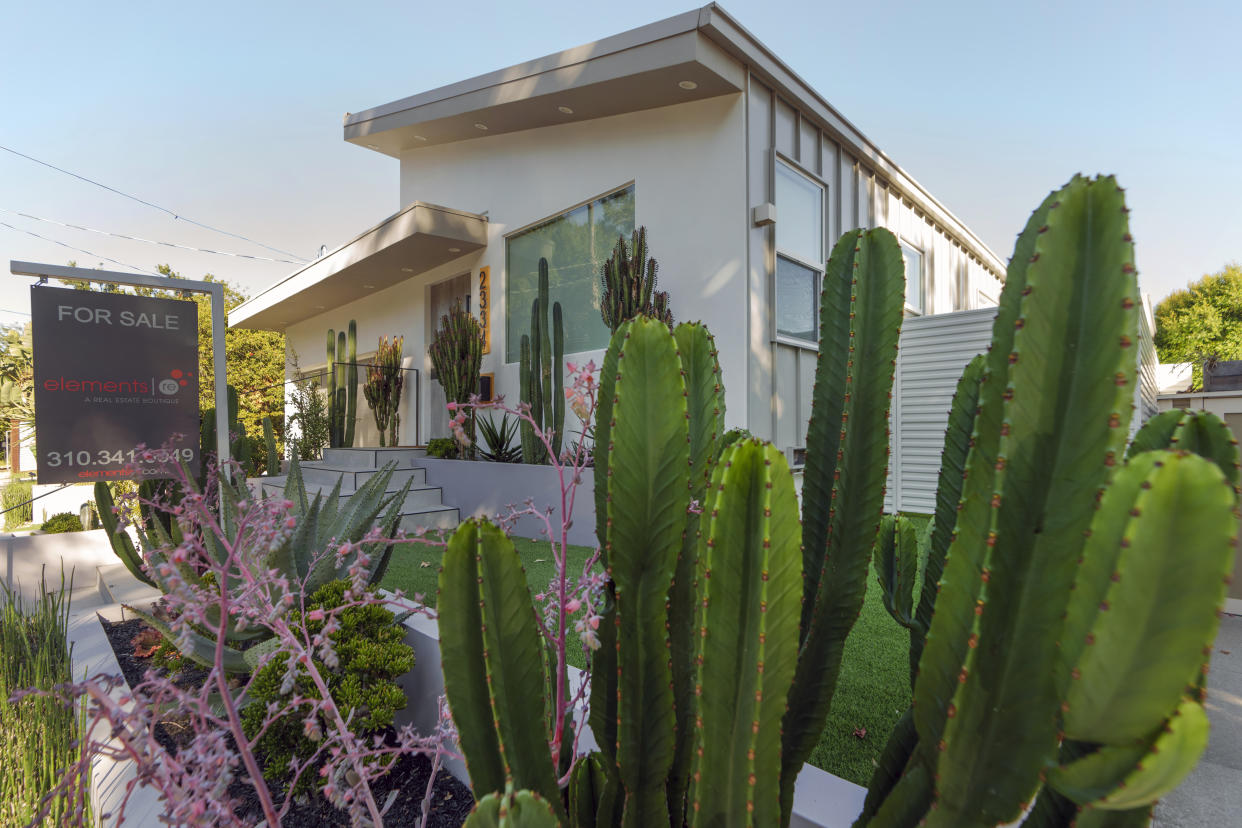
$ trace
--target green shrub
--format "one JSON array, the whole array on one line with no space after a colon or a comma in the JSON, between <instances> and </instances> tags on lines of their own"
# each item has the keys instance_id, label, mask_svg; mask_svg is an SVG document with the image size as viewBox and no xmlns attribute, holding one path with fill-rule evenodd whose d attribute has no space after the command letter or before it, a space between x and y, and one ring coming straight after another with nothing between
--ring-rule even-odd
<instances>
[{"instance_id":1,"label":"green shrub","mask_svg":"<svg viewBox=\"0 0 1242 828\"><path fill-rule=\"evenodd\" d=\"M427 452L427 456L432 458L441 459L456 459L459 455L459 449L455 440L451 438L434 438L428 441Z\"/></svg>"},{"instance_id":2,"label":"green shrub","mask_svg":"<svg viewBox=\"0 0 1242 828\"><path fill-rule=\"evenodd\" d=\"M414 651L403 643L404 630L390 611L376 604L346 608L338 614L340 629L330 637L340 663L332 670L316 657L315 665L328 682L328 689L343 716L350 721L352 733L361 736L373 734L393 725L394 713L407 705L404 693L394 680L414 667ZM292 695L314 700L320 698L318 691L305 672L297 677L291 694L280 693L287 673L287 662L277 657L257 674L248 693L254 701L242 710L243 727L250 738L259 732L266 717L269 702L285 708L256 743L264 762L264 777L274 782L290 778L290 759L308 760L319 746L306 735L305 713L287 704ZM326 584L312 595L305 609L330 611L343 605L348 582L341 580ZM301 774L293 793L305 793L327 782L311 769ZM311 637L322 631L326 621L310 621L305 625ZM301 612L294 612L290 623L301 624ZM320 716L321 731L328 731L328 723Z\"/></svg>"},{"instance_id":3,"label":"green shrub","mask_svg":"<svg viewBox=\"0 0 1242 828\"><path fill-rule=\"evenodd\" d=\"M40 527L40 531L47 534L73 532L83 531L84 527L79 517L73 513L66 512L55 514L46 520Z\"/></svg>"},{"instance_id":4,"label":"green shrub","mask_svg":"<svg viewBox=\"0 0 1242 828\"><path fill-rule=\"evenodd\" d=\"M12 529L31 522L33 518L33 505L30 501L33 493L33 485L30 480L14 479L0 490L0 505L4 510L4 529Z\"/></svg>"}]
</instances>

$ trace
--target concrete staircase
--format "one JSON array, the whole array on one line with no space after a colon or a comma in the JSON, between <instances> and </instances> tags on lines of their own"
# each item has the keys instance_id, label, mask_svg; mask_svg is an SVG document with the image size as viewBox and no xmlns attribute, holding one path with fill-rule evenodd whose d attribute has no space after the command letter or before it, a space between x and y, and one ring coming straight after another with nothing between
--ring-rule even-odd
<instances>
[{"instance_id":1,"label":"concrete staircase","mask_svg":"<svg viewBox=\"0 0 1242 828\"><path fill-rule=\"evenodd\" d=\"M388 486L388 492L398 492L411 480L411 487L404 500L399 527L409 533L419 528L438 529L453 529L459 522L459 513L456 507L443 504L441 488L426 484L426 470L417 464L426 454L425 449L403 448L326 448L320 461L307 461L300 464L304 486L309 499L320 493L328 497L337 481L341 482L340 496L344 498L351 495L387 464L395 461L396 467ZM283 475L264 478L262 484L265 494L282 494L288 477Z\"/></svg>"}]
</instances>

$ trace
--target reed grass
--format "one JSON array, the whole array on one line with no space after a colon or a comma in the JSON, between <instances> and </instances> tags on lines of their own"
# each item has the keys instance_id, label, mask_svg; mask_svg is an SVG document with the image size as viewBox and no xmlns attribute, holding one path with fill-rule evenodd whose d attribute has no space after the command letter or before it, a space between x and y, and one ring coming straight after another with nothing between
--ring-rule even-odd
<instances>
[{"instance_id":1,"label":"reed grass","mask_svg":"<svg viewBox=\"0 0 1242 828\"><path fill-rule=\"evenodd\" d=\"M67 640L70 586L66 586L62 572L60 588L49 591L45 579L41 579L40 598L29 603L0 583L0 606L0 826L26 826L38 814L46 794L61 780L65 768L78 758L78 736L82 724L72 706L50 697L28 696L15 703L9 701L15 691L30 688L47 690L71 680L71 645ZM62 826L68 818L65 800L58 798L50 802L50 810L41 825Z\"/></svg>"}]
</instances>

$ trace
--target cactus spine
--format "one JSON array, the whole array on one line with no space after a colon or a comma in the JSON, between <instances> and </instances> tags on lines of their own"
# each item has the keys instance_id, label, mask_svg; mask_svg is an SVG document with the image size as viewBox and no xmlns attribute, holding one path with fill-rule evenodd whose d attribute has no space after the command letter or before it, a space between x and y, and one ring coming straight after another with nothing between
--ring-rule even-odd
<instances>
[{"instance_id":1,"label":"cactus spine","mask_svg":"<svg viewBox=\"0 0 1242 828\"><path fill-rule=\"evenodd\" d=\"M1231 559L1237 449L1212 428L1202 457L1147 450L1169 444L1182 418L1158 418L1139 434L1125 467L1120 467L1131 410L1137 330L1135 269L1123 194L1111 178L1075 178L1037 208L1014 250L988 354L969 367L959 387L948 431L936 522L918 611L912 613L909 583L882 575L887 602L898 618L911 620L912 645L921 643L912 708L893 734L877 769L859 826L989 826L1014 820L1038 793L1028 825L1069 825L1073 819L1102 825L1106 810L1127 824L1147 824L1151 802L1179 782L1203 750L1207 723L1197 700L1187 695L1214 635ZM911 556L898 519L876 552L881 573L900 572ZM1187 425L1179 439L1191 442L1196 426ZM929 624L921 606L934 600ZM942 559L944 571L936 582L933 567ZM937 550L947 534L947 555Z\"/></svg>"},{"instance_id":2,"label":"cactus spine","mask_svg":"<svg viewBox=\"0 0 1242 828\"><path fill-rule=\"evenodd\" d=\"M347 334L344 330L338 333L329 328L327 335L328 383L329 446L335 448L353 446L357 413L357 392L358 384L356 342L356 320L350 320Z\"/></svg>"},{"instance_id":3,"label":"cactus spine","mask_svg":"<svg viewBox=\"0 0 1242 828\"><path fill-rule=\"evenodd\" d=\"M538 267L538 295L532 303L530 333L522 336L520 342L520 399L530 405L530 416L549 439L554 453L559 457L564 427L565 403L563 390L564 348L563 317L559 301L552 305L552 326L548 322L549 294L548 261L541 257ZM547 449L535 436L534 427L524 422L521 429L523 463L543 464L548 462Z\"/></svg>"},{"instance_id":4,"label":"cactus spine","mask_svg":"<svg viewBox=\"0 0 1242 828\"><path fill-rule=\"evenodd\" d=\"M610 258L603 263L601 271L601 317L611 331L616 331L621 324L640 315L655 318L672 327L673 317L668 305L668 292L656 291L658 265L656 260L648 255L645 226L633 231L631 244L628 250L624 236L619 236Z\"/></svg>"},{"instance_id":5,"label":"cactus spine","mask_svg":"<svg viewBox=\"0 0 1242 828\"><path fill-rule=\"evenodd\" d=\"M380 437L380 447L396 446L400 419L398 412L403 384L403 373L401 368L403 345L403 337L394 336L391 345L385 336L380 338L376 354L372 361L367 367L366 383L363 390L367 401L372 410Z\"/></svg>"}]
</instances>

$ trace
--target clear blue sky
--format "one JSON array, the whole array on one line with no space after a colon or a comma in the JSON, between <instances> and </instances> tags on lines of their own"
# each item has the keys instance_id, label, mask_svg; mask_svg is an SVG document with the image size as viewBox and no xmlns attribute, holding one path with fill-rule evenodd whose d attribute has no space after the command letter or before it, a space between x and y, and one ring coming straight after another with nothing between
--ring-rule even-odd
<instances>
[{"instance_id":1,"label":"clear blue sky","mask_svg":"<svg viewBox=\"0 0 1242 828\"><path fill-rule=\"evenodd\" d=\"M309 258L323 245L333 247L398 209L397 161L342 141L342 115L623 31L694 7L637 0L626 3L355 2L43 3L2 0L6 47L0 53L0 144L77 172L195 219ZM888 2L853 3L732 0L724 7L1007 260L1015 234L1042 196L1077 171L1116 173L1128 192L1142 284L1155 300L1242 255L1242 63L1238 59L1242 3L1213 0L1179 2ZM260 247L212 233L0 151L0 209L190 246L274 256ZM10 258L121 269L103 256L149 270L166 261L188 278L211 272L254 292L291 271L293 266L214 256L108 238L0 212L0 221L92 252L75 252L0 226L0 309L28 311L28 281L7 275Z\"/></svg>"}]
</instances>

